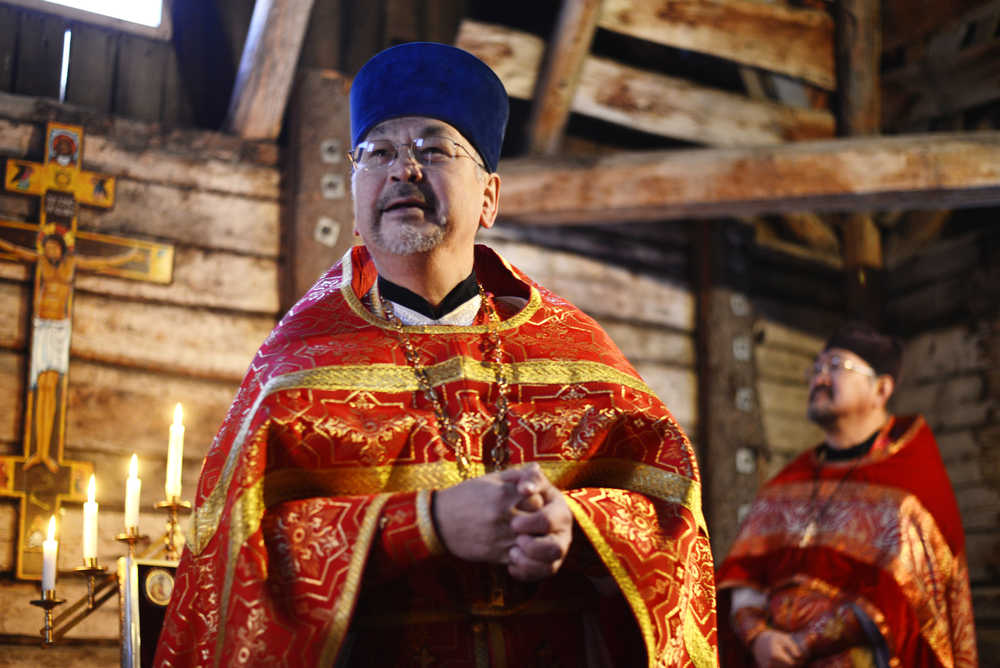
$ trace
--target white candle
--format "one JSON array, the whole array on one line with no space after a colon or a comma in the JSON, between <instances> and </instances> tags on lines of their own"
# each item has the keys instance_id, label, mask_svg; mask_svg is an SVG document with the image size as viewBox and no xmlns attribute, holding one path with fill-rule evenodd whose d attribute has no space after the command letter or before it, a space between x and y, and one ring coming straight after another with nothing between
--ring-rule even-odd
<instances>
[{"instance_id":1,"label":"white candle","mask_svg":"<svg viewBox=\"0 0 1000 668\"><path fill-rule=\"evenodd\" d=\"M50 591L55 589L56 565L58 543L55 539L55 518L54 515L50 517L48 528L47 538L43 543L42 591Z\"/></svg>"},{"instance_id":2,"label":"white candle","mask_svg":"<svg viewBox=\"0 0 1000 668\"><path fill-rule=\"evenodd\" d=\"M165 487L165 496L169 502L181 497L181 480L184 433L182 404L176 403L173 423L170 428L170 432Z\"/></svg>"},{"instance_id":3,"label":"white candle","mask_svg":"<svg viewBox=\"0 0 1000 668\"><path fill-rule=\"evenodd\" d=\"M98 528L98 505L95 501L95 478L93 474L90 478L88 486L88 501L83 504L83 550L82 554L85 562L89 560L96 560L97 556Z\"/></svg>"},{"instance_id":4,"label":"white candle","mask_svg":"<svg viewBox=\"0 0 1000 668\"><path fill-rule=\"evenodd\" d=\"M132 528L138 528L139 508L141 482L137 475L137 456L133 454L130 462L129 477L127 480L124 523L127 531Z\"/></svg>"}]
</instances>

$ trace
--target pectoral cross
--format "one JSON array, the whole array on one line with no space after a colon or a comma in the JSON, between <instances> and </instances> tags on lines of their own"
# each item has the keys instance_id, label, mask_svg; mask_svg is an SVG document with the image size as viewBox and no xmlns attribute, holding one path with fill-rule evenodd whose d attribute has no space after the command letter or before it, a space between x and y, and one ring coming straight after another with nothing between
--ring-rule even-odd
<instances>
[{"instance_id":1,"label":"pectoral cross","mask_svg":"<svg viewBox=\"0 0 1000 668\"><path fill-rule=\"evenodd\" d=\"M109 209L114 204L115 178L82 169L83 129L77 126L49 122L46 133L45 155L42 163L8 158L3 183L8 191L42 197L39 223L0 221L0 259L36 263L27 386L23 427L24 457L0 456L0 495L20 499L17 551L17 578L40 579L44 533L50 515L57 514L63 501L86 501L85 489L93 467L92 463L64 460L68 376L74 280L77 269L120 277L160 283L170 283L174 249L168 245L77 231L77 208L79 204Z\"/></svg>"}]
</instances>

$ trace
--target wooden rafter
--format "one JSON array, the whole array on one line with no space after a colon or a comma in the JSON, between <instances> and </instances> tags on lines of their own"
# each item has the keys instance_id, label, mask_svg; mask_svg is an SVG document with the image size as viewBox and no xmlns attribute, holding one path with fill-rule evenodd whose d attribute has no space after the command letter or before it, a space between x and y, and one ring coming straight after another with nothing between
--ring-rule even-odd
<instances>
[{"instance_id":1,"label":"wooden rafter","mask_svg":"<svg viewBox=\"0 0 1000 668\"><path fill-rule=\"evenodd\" d=\"M247 139L275 139L279 134L298 59L314 0L257 0L246 40L226 121L227 130Z\"/></svg>"},{"instance_id":2,"label":"wooden rafter","mask_svg":"<svg viewBox=\"0 0 1000 668\"><path fill-rule=\"evenodd\" d=\"M529 149L533 153L554 154L559 148L581 71L595 33L602 0L564 0L554 34L546 49L544 62L537 80L531 115L528 122Z\"/></svg>"},{"instance_id":3,"label":"wooden rafter","mask_svg":"<svg viewBox=\"0 0 1000 668\"><path fill-rule=\"evenodd\" d=\"M825 111L795 108L771 102L751 100L743 96L696 85L684 80L638 69L590 55L584 61L578 85L570 107L575 112L655 134L719 146L763 145L833 136L833 116ZM480 57L497 72L512 97L527 99L532 97L545 51L545 43L536 36L500 26L467 21L462 24L456 43Z\"/></svg>"},{"instance_id":4,"label":"wooden rafter","mask_svg":"<svg viewBox=\"0 0 1000 668\"><path fill-rule=\"evenodd\" d=\"M502 161L501 216L509 220L549 224L580 224L722 216L739 216L796 211L858 211L907 208L912 209L955 208L1000 204L1000 131L909 135L803 142L751 149L703 149L625 153L583 160L523 159Z\"/></svg>"},{"instance_id":5,"label":"wooden rafter","mask_svg":"<svg viewBox=\"0 0 1000 668\"><path fill-rule=\"evenodd\" d=\"M605 0L599 27L661 44L708 54L802 79L831 91L835 86L833 55L833 21L825 11L805 8L792 8L782 3L770 3L751 0L681 0L674 2L650 2L643 0Z\"/></svg>"}]
</instances>

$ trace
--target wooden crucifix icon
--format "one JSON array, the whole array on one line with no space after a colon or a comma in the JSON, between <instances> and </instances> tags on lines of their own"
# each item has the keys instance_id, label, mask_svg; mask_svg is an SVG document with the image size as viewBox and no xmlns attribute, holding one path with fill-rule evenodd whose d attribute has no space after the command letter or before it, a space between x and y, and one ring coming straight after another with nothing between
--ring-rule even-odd
<instances>
[{"instance_id":1,"label":"wooden crucifix icon","mask_svg":"<svg viewBox=\"0 0 1000 668\"><path fill-rule=\"evenodd\" d=\"M63 460L74 281L77 270L160 283L171 282L173 246L77 231L77 204L108 208L114 204L115 178L82 170L83 130L77 126L48 123L43 163L8 158L4 182L7 191L42 197L39 223L0 221L0 259L36 264L23 434L24 457L0 456L0 495L20 499L17 578L41 579L42 543L49 516L58 513L63 501L86 501L85 489L93 467L89 462Z\"/></svg>"}]
</instances>

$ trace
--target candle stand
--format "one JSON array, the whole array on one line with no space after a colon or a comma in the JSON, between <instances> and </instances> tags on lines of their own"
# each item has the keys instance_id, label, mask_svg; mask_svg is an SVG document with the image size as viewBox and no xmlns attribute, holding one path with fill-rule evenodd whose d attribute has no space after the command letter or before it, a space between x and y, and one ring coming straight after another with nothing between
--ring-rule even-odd
<instances>
[{"instance_id":1,"label":"candle stand","mask_svg":"<svg viewBox=\"0 0 1000 668\"><path fill-rule=\"evenodd\" d=\"M46 646L53 644L53 633L54 629L53 620L53 609L61 604L65 603L65 599L57 599L55 590L42 590L42 595L40 599L30 601L31 604L40 607L44 610L44 626L40 632L43 637L43 644Z\"/></svg>"},{"instance_id":2,"label":"candle stand","mask_svg":"<svg viewBox=\"0 0 1000 668\"><path fill-rule=\"evenodd\" d=\"M128 553L130 557L135 557L135 549L138 542L148 540L148 537L139 534L138 527L133 526L131 527L127 527L126 532L118 534L116 537L116 541L127 543L128 545Z\"/></svg>"},{"instance_id":3,"label":"candle stand","mask_svg":"<svg viewBox=\"0 0 1000 668\"><path fill-rule=\"evenodd\" d=\"M156 504L157 509L168 511L167 529L164 539L165 556L169 560L176 560L180 558L177 549L176 535L179 530L178 514L181 509L190 510L191 506L190 502L184 501L174 496L172 499L162 501Z\"/></svg>"},{"instance_id":4,"label":"candle stand","mask_svg":"<svg viewBox=\"0 0 1000 668\"><path fill-rule=\"evenodd\" d=\"M84 566L74 569L77 574L87 577L88 581L87 609L92 610L95 606L95 596L96 582L98 578L107 574L107 568L99 565L96 558L89 558L85 560Z\"/></svg>"}]
</instances>

